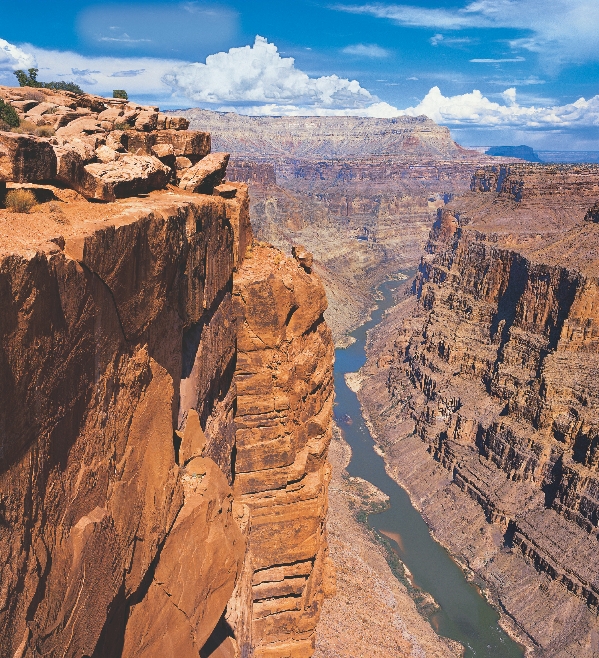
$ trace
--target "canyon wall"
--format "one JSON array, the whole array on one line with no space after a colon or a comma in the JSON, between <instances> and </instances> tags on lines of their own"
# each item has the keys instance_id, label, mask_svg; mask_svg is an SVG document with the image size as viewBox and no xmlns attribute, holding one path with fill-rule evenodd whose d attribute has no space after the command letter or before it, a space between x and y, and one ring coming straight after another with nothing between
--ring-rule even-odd
<instances>
[{"instance_id":1,"label":"canyon wall","mask_svg":"<svg viewBox=\"0 0 599 658\"><path fill-rule=\"evenodd\" d=\"M246 185L223 182L229 154L211 153L209 133L187 130L188 122L124 101L40 90L0 88L0 96L19 111L21 131L0 133L0 201L14 210L0 208L0 296L4 310L0 320L0 655L4 658L62 657L205 656L311 656L321 600L332 579L324 530L329 470L326 460L332 413L332 341L322 316L327 304L322 286L310 269L307 253L295 260L268 246L253 244ZM15 194L29 193L38 202L28 213L14 211Z\"/></svg>"},{"instance_id":2,"label":"canyon wall","mask_svg":"<svg viewBox=\"0 0 599 658\"><path fill-rule=\"evenodd\" d=\"M354 117L253 117L191 109L171 113L189 120L193 128L210 131L215 148L231 153L230 179L249 183L251 192L251 210L255 235L287 251L293 243L302 243L315 255L316 269L324 283L329 301L326 317L338 345L348 330L357 326L366 316L373 302L372 293L376 285L398 269L416 267L436 211L455 194L468 190L472 174L481 163L500 161L463 148L452 140L448 129L437 125L426 117L402 117L394 119L374 119Z\"/></svg>"},{"instance_id":3,"label":"canyon wall","mask_svg":"<svg viewBox=\"0 0 599 658\"><path fill-rule=\"evenodd\" d=\"M599 371L597 315L599 233L593 209L599 196L599 169L595 166L512 165L477 170L468 193L439 210L410 297L402 300L370 340L367 370L371 383L360 394L385 454L389 471L407 488L436 535L469 570L485 580L489 595L504 613L504 622L525 642L533 656L595 656L599 650L597 612L599 602L597 433L599 400L596 379Z\"/></svg>"}]
</instances>

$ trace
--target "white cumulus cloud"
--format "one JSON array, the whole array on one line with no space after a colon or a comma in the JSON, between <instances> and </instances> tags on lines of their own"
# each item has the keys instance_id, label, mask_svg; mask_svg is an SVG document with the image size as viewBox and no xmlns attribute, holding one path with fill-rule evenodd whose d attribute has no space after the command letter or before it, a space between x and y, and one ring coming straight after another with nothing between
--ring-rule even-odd
<instances>
[{"instance_id":1,"label":"white cumulus cloud","mask_svg":"<svg viewBox=\"0 0 599 658\"><path fill-rule=\"evenodd\" d=\"M350 80L333 75L312 78L295 66L295 59L281 57L276 46L257 35L254 45L231 49L227 52L220 52L206 58L206 63L185 64L178 67L170 74L164 77L164 81L176 91L197 102L216 105L221 104L238 104L265 105L270 107L272 112L276 113L299 106L316 110L365 108L377 100L355 80Z\"/></svg>"},{"instance_id":2,"label":"white cumulus cloud","mask_svg":"<svg viewBox=\"0 0 599 658\"><path fill-rule=\"evenodd\" d=\"M435 85L418 105L400 111L400 113L414 116L425 114L438 123L451 126L470 126L491 128L510 127L527 130L581 128L599 126L599 95L588 99L580 98L572 103L559 106L523 106L518 103L515 88L506 89L502 94L503 104L488 99L478 89L466 94L444 97L439 88Z\"/></svg>"},{"instance_id":3,"label":"white cumulus cloud","mask_svg":"<svg viewBox=\"0 0 599 658\"><path fill-rule=\"evenodd\" d=\"M12 71L20 69L27 69L36 66L36 61L33 55L10 43L5 40L0 38L0 71Z\"/></svg>"}]
</instances>

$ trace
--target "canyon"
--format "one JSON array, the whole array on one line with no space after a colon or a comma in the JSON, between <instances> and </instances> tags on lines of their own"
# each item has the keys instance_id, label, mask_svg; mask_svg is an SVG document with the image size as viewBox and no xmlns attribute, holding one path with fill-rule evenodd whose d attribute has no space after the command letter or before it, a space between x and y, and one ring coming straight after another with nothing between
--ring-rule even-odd
<instances>
[{"instance_id":1,"label":"canyon","mask_svg":"<svg viewBox=\"0 0 599 658\"><path fill-rule=\"evenodd\" d=\"M385 457L388 471L408 492L434 533L472 577L482 583L489 599L501 610L503 625L528 648L528 656L597 656L599 651L597 565L596 354L596 333L599 171L595 165L514 165L481 167L472 177L471 190L439 210L409 295L401 297L382 323L369 335L368 362L360 373L366 383L358 394Z\"/></svg>"},{"instance_id":2,"label":"canyon","mask_svg":"<svg viewBox=\"0 0 599 658\"><path fill-rule=\"evenodd\" d=\"M334 419L333 354L372 311L378 284L416 266L418 274L367 338L368 362L349 379L390 476L403 486L437 538L501 613L501 625L535 657L599 656L597 553L599 510L597 467L597 278L599 270L599 170L598 166L525 164L484 156L455 144L448 131L424 117L379 120L344 117L248 117L197 110L169 112L131 102L41 89L0 87L0 97L17 111L21 128L0 131L0 327L0 658L71 657L329 658L353 655L462 655L462 646L435 633L426 615L437 604L399 574L391 548L363 520L389 502L385 494L347 471L351 451ZM35 203L28 213L15 211L11 198L27 192Z\"/></svg>"},{"instance_id":3,"label":"canyon","mask_svg":"<svg viewBox=\"0 0 599 658\"><path fill-rule=\"evenodd\" d=\"M326 455L332 431L332 336L323 318L327 298L305 250L291 257L252 238L247 185L224 181L229 154L212 152L209 132L187 130L188 122L127 101L37 89L0 87L0 97L20 115L20 131L0 131L0 210L0 295L2 299L0 374L0 656L10 658L41 656L126 656L299 657L312 655L321 600L335 588L325 526L330 469ZM14 211L15 194L28 195L35 203L28 213Z\"/></svg>"},{"instance_id":4,"label":"canyon","mask_svg":"<svg viewBox=\"0 0 599 658\"><path fill-rule=\"evenodd\" d=\"M452 140L449 130L424 117L403 117L389 120L346 117L250 117L197 109L167 113L188 120L192 128L210 131L215 148L231 153L228 179L248 183L251 193L251 215L256 236L288 251L294 243L304 244L314 255L316 270L325 285L329 306L325 314L337 345L345 341L344 336L367 318L376 286L401 269L414 267L418 262L437 209L453 196L467 190L476 167L482 164L501 161L461 147Z\"/></svg>"}]
</instances>

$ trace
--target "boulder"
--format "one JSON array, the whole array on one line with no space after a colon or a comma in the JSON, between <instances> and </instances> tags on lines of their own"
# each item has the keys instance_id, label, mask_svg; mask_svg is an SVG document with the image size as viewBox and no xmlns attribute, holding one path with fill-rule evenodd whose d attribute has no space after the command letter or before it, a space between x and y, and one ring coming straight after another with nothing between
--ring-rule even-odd
<instances>
[{"instance_id":1,"label":"boulder","mask_svg":"<svg viewBox=\"0 0 599 658\"><path fill-rule=\"evenodd\" d=\"M115 121L123 115L123 111L121 107L115 106L117 107L110 107L102 112L98 116L99 121Z\"/></svg>"},{"instance_id":2,"label":"boulder","mask_svg":"<svg viewBox=\"0 0 599 658\"><path fill-rule=\"evenodd\" d=\"M111 162L117 160L117 152L113 149L105 145L96 148L96 156L99 161L104 163Z\"/></svg>"},{"instance_id":3,"label":"boulder","mask_svg":"<svg viewBox=\"0 0 599 658\"><path fill-rule=\"evenodd\" d=\"M228 199L232 199L236 197L238 189L236 186L228 184L220 184L214 188L213 195Z\"/></svg>"},{"instance_id":4,"label":"boulder","mask_svg":"<svg viewBox=\"0 0 599 658\"><path fill-rule=\"evenodd\" d=\"M176 165L175 165L177 170L182 170L189 169L192 165L193 164L189 158L181 156L177 156L179 157L176 157Z\"/></svg>"},{"instance_id":5,"label":"boulder","mask_svg":"<svg viewBox=\"0 0 599 658\"><path fill-rule=\"evenodd\" d=\"M40 116L44 114L50 113L58 107L55 103L47 102L42 102L37 104L27 111L27 114L32 115L30 116L36 115Z\"/></svg>"},{"instance_id":6,"label":"boulder","mask_svg":"<svg viewBox=\"0 0 599 658\"><path fill-rule=\"evenodd\" d=\"M82 133L86 134L101 133L105 132L98 120L89 116L76 119L65 126L60 128L56 132L57 136L66 137L71 137Z\"/></svg>"},{"instance_id":7,"label":"boulder","mask_svg":"<svg viewBox=\"0 0 599 658\"><path fill-rule=\"evenodd\" d=\"M135 128L140 131L149 132L155 130L156 128L158 117L158 113L150 111L143 111L139 113L139 114L135 122Z\"/></svg>"},{"instance_id":8,"label":"boulder","mask_svg":"<svg viewBox=\"0 0 599 658\"><path fill-rule=\"evenodd\" d=\"M169 144L173 146L175 156L189 158L194 165L201 159L208 155L211 150L211 138L209 133L198 131L186 131L170 129L157 131L152 135L153 141L153 145L165 144Z\"/></svg>"},{"instance_id":9,"label":"boulder","mask_svg":"<svg viewBox=\"0 0 599 658\"><path fill-rule=\"evenodd\" d=\"M179 131L187 131L189 127L189 120L183 117L168 117L166 123L166 128Z\"/></svg>"},{"instance_id":10,"label":"boulder","mask_svg":"<svg viewBox=\"0 0 599 658\"><path fill-rule=\"evenodd\" d=\"M53 146L57 161L56 178L70 187L76 190L81 190L86 173L84 168L86 164L91 163L95 158L95 151L90 145L81 140L73 140L72 142L61 145Z\"/></svg>"},{"instance_id":11,"label":"boulder","mask_svg":"<svg viewBox=\"0 0 599 658\"><path fill-rule=\"evenodd\" d=\"M44 140L30 135L4 132L0 132L0 181L31 182L55 179L57 166L56 156L51 144Z\"/></svg>"},{"instance_id":12,"label":"boulder","mask_svg":"<svg viewBox=\"0 0 599 658\"><path fill-rule=\"evenodd\" d=\"M297 260L299 264L307 273L311 273L313 264L313 254L304 247L300 245L296 245L292 247L292 253L293 257Z\"/></svg>"},{"instance_id":13,"label":"boulder","mask_svg":"<svg viewBox=\"0 0 599 658\"><path fill-rule=\"evenodd\" d=\"M153 156L141 156L125 155L117 161L105 163L96 163L85 165L85 172L79 192L88 199L111 201L117 198L127 197L163 188L167 185L170 177L170 169Z\"/></svg>"},{"instance_id":14,"label":"boulder","mask_svg":"<svg viewBox=\"0 0 599 658\"><path fill-rule=\"evenodd\" d=\"M125 152L127 149L127 137L124 131L117 130L113 130L107 134L106 139L106 146L120 152Z\"/></svg>"},{"instance_id":15,"label":"boulder","mask_svg":"<svg viewBox=\"0 0 599 658\"><path fill-rule=\"evenodd\" d=\"M201 160L196 164L185 171L181 177L179 187L186 190L203 194L212 194L216 185L220 185L225 175L230 155L226 153L212 153Z\"/></svg>"},{"instance_id":16,"label":"boulder","mask_svg":"<svg viewBox=\"0 0 599 658\"><path fill-rule=\"evenodd\" d=\"M171 146L176 157L188 157L193 165L210 153L211 147L210 133L196 131L186 131L162 130L147 132L135 130L126 130L125 135L125 142L127 150L131 153L139 155L145 154L152 155L154 147L165 145Z\"/></svg>"},{"instance_id":17,"label":"boulder","mask_svg":"<svg viewBox=\"0 0 599 658\"><path fill-rule=\"evenodd\" d=\"M55 129L63 128L78 119L82 118L80 114L77 112L69 110L67 113L58 113L54 115L55 121L54 125Z\"/></svg>"}]
</instances>

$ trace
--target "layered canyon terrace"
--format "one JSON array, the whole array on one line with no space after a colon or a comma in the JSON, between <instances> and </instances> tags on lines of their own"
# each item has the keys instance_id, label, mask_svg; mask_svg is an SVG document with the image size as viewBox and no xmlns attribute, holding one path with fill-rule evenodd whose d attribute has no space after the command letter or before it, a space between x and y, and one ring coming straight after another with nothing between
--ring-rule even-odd
<instances>
[{"instance_id":1,"label":"layered canyon terrace","mask_svg":"<svg viewBox=\"0 0 599 658\"><path fill-rule=\"evenodd\" d=\"M472 178L471 191L440 209L410 295L404 298L370 339L369 361L363 374L368 383L359 394L382 444L390 473L407 488L436 535L463 564L487 583L489 595L502 609L505 622L536 656L596 656L598 648L597 515L597 290L599 230L596 201L599 195L599 170L596 165L553 166L516 164L479 169Z\"/></svg>"}]
</instances>

